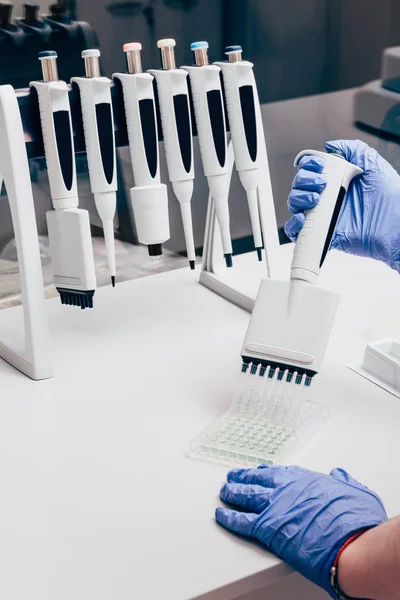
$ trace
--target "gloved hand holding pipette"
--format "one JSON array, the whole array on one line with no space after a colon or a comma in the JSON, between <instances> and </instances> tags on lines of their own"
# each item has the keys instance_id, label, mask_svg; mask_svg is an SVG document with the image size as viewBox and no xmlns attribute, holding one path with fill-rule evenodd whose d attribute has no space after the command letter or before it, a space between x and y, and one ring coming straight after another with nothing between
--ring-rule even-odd
<instances>
[{"instance_id":1,"label":"gloved hand holding pipette","mask_svg":"<svg viewBox=\"0 0 400 600\"><path fill-rule=\"evenodd\" d=\"M325 143L327 151L341 153L346 160L360 167L363 171L363 175L355 179L350 185L332 242L331 247L348 253L373 258L381 261L400 273L400 176L389 163L365 143L359 140L350 141L339 140ZM325 189L326 181L321 173L324 166L322 157L308 156L302 159L289 196L288 205L293 216L285 225L285 233L295 242L305 222L304 212L313 208L318 204L321 192Z\"/></svg>"}]
</instances>

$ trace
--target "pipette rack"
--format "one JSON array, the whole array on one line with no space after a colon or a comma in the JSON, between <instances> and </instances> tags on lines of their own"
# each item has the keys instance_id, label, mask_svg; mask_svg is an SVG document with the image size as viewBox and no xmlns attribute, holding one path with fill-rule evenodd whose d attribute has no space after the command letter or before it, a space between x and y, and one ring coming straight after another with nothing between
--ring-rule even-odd
<instances>
[{"instance_id":1,"label":"pipette rack","mask_svg":"<svg viewBox=\"0 0 400 600\"><path fill-rule=\"evenodd\" d=\"M255 299L240 292L222 277L218 254L222 255L220 248L219 231L211 195L208 200L202 267L199 282L209 289L249 312L253 309ZM265 274L270 277L275 275L279 245L278 232L273 199L266 146L264 138L261 144L263 159L262 175L259 187L259 206L264 245ZM44 150L37 95L34 88L15 91L21 115L28 160L44 158ZM113 81L111 88L115 126L115 138L117 148L128 146L128 137L121 86ZM35 354L31 352L29 367L26 368L21 360L12 360L13 350L5 342L0 344L0 357L33 379L41 379L53 376L50 362L44 370L37 368ZM69 91L74 134L75 154L86 152L85 146L79 94L77 90L72 86ZM41 328L35 327L29 334L29 340L33 345L41 343L39 338L49 340L48 324L41 309ZM22 299L24 314L32 315L32 299L23 292ZM26 269L26 256L19 252L18 256L21 273ZM163 141L158 106L157 106L159 141ZM197 135L193 109L191 105L191 112L193 127L193 136ZM234 160L232 147L229 143L229 158L233 170ZM37 233L35 229L35 238L31 248L35 249L37 241ZM119 214L119 219L126 218L126 214ZM0 86L0 91L5 88L11 86ZM229 127L227 123L227 133L229 136ZM3 167L0 163L0 174ZM16 221L14 227L17 232Z\"/></svg>"}]
</instances>

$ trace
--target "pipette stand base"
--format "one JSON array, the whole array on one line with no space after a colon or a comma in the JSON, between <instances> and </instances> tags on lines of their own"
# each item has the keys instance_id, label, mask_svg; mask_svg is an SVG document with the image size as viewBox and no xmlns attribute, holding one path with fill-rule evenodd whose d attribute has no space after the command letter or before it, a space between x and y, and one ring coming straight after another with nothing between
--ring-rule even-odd
<instances>
[{"instance_id":1,"label":"pipette stand base","mask_svg":"<svg viewBox=\"0 0 400 600\"><path fill-rule=\"evenodd\" d=\"M21 372L34 380L46 379L53 376L50 345L49 327L47 318L38 238L30 177L24 137L18 103L14 89L8 85L0 86L0 189L4 178L11 211L18 256L24 321L24 336L0 328L0 357Z\"/></svg>"},{"instance_id":2,"label":"pipette stand base","mask_svg":"<svg viewBox=\"0 0 400 600\"><path fill-rule=\"evenodd\" d=\"M217 221L213 199L209 196L203 251L202 271L199 280L202 285L234 304L251 313L254 306L255 298L241 292L228 283L221 275L226 268L223 262L223 253L220 233ZM264 243L263 259L265 264L265 272L264 276L273 277L277 276L279 241L277 224L266 147L265 142L261 146L263 157L262 166L260 170L260 177L258 193L259 211ZM232 143L228 144L228 155L232 172L234 164L234 159ZM244 189L243 191L243 201L246 202Z\"/></svg>"}]
</instances>

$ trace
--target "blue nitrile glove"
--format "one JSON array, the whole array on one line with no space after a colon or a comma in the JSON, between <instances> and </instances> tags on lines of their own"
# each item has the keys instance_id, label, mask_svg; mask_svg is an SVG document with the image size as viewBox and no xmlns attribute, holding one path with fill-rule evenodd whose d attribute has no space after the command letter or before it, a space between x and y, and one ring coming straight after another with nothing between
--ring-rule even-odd
<instances>
[{"instance_id":1,"label":"blue nitrile glove","mask_svg":"<svg viewBox=\"0 0 400 600\"><path fill-rule=\"evenodd\" d=\"M331 247L356 255L369 257L382 261L400 273L400 176L387 161L374 150L360 140L349 141L339 140L325 143L327 152L341 152L345 159L363 169L363 175L354 179L350 185L332 242ZM325 189L326 181L321 174L324 165L321 156L306 156L301 159L298 172L293 182L293 186L288 199L289 210L295 215L285 224L285 232L294 242L305 222L304 211L314 208L318 204L321 192Z\"/></svg>"},{"instance_id":2,"label":"blue nitrile glove","mask_svg":"<svg viewBox=\"0 0 400 600\"><path fill-rule=\"evenodd\" d=\"M334 469L329 476L298 467L263 466L256 469L242 469L230 471L220 494L221 499L240 510L217 508L216 521L228 530L257 540L301 574L335 597L330 584L330 571L338 551L351 536L361 530L375 526L387 520L387 516L380 498L341 469Z\"/></svg>"}]
</instances>

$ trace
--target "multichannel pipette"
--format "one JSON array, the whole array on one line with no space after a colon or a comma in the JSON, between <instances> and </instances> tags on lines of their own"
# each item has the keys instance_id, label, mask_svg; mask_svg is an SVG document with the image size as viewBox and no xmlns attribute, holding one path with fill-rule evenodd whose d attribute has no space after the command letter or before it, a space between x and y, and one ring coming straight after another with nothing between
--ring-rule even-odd
<instances>
[{"instance_id":1,"label":"multichannel pipette","mask_svg":"<svg viewBox=\"0 0 400 600\"><path fill-rule=\"evenodd\" d=\"M269 375L272 379L276 372L277 377L290 383L295 375L295 383L309 386L315 374L320 370L336 311L338 300L338 295L313 285L317 281L318 275L328 252L346 192L352 179L363 171L340 156L306 149L298 155L295 161L295 167L303 156L316 154L323 157L325 166L322 173L328 182L317 207L307 212L305 224L299 236L294 252L289 282L266 279L262 281L242 349L243 368L245 372L250 366L251 372L264 376L266 367L270 367Z\"/></svg>"},{"instance_id":2,"label":"multichannel pipette","mask_svg":"<svg viewBox=\"0 0 400 600\"><path fill-rule=\"evenodd\" d=\"M242 46L229 46L224 50L230 61L214 63L222 70L228 117L235 158L235 164L242 184L246 192L255 246L259 260L262 260L262 253L263 243L258 201L259 172L262 154L259 147L259 141L263 135L256 112L256 105L259 101L257 89L253 71L253 64L242 60Z\"/></svg>"},{"instance_id":3,"label":"multichannel pipette","mask_svg":"<svg viewBox=\"0 0 400 600\"><path fill-rule=\"evenodd\" d=\"M176 196L180 204L187 252L191 269L195 269L195 250L191 209L191 201L193 193L194 168L192 130L187 80L188 74L185 70L176 68L175 51L176 42L172 39L158 40L158 47L161 52L163 70L148 70L154 77L156 81L169 177Z\"/></svg>"},{"instance_id":4,"label":"multichannel pipette","mask_svg":"<svg viewBox=\"0 0 400 600\"><path fill-rule=\"evenodd\" d=\"M218 66L209 63L207 42L197 42L190 45L195 57L195 66L187 66L181 67L189 73L200 148L204 172L207 178L210 191L214 202L217 219L221 233L223 249L227 266L232 267L232 247L230 231L229 202L230 174L227 151L227 136L220 74L221 70Z\"/></svg>"},{"instance_id":5,"label":"multichannel pipette","mask_svg":"<svg viewBox=\"0 0 400 600\"><path fill-rule=\"evenodd\" d=\"M76 176L75 157L68 89L67 84L63 81L59 81L57 67L57 53L53 51L45 51L38 54L42 65L43 81L36 81L29 84L37 91L40 111L40 116L51 195L54 209L46 213L54 283L60 295L62 304L76 305L84 309L93 307L93 298L96 286L93 251L91 237L89 215L87 211L78 208L79 203Z\"/></svg>"},{"instance_id":6,"label":"multichannel pipette","mask_svg":"<svg viewBox=\"0 0 400 600\"><path fill-rule=\"evenodd\" d=\"M97 210L102 222L109 269L113 288L115 285L116 268L115 259L114 230L114 221L116 206L117 178L116 169L116 153L114 133L114 123L110 88L111 82L109 78L101 76L99 58L101 52L97 49L87 49L82 52L82 57L85 62L86 77L76 77L71 79L71 83L78 86L82 110L83 126L89 170L89 179Z\"/></svg>"},{"instance_id":7,"label":"multichannel pipette","mask_svg":"<svg viewBox=\"0 0 400 600\"><path fill-rule=\"evenodd\" d=\"M162 244L170 238L167 187L160 182L158 131L154 95L153 76L142 71L141 51L143 46L139 43L134 42L123 45L127 60L128 73L117 73L112 76L121 83L124 100L131 160L134 177L135 185L130 191L132 208L139 242L148 246L149 256L160 256L162 252Z\"/></svg>"},{"instance_id":8,"label":"multichannel pipette","mask_svg":"<svg viewBox=\"0 0 400 600\"><path fill-rule=\"evenodd\" d=\"M295 162L296 167L302 156L309 154L323 155L325 165L323 173L328 182L317 207L307 213L306 222L295 248L290 281L275 281L265 278L261 283L241 352L242 367L233 403L226 413L192 441L190 450L191 456L244 465L282 462L290 451L312 435L325 424L328 416L328 408L308 398L308 390L314 377L320 370L336 312L339 296L313 285L318 280L318 274L328 252L345 194L351 180L362 171L339 156L307 150L298 155ZM293 284L301 289L291 296L291 306L288 312L290 289Z\"/></svg>"},{"instance_id":9,"label":"multichannel pipette","mask_svg":"<svg viewBox=\"0 0 400 600\"><path fill-rule=\"evenodd\" d=\"M290 277L291 281L288 308L289 315L301 300L301 295L308 285L316 282L330 246L346 193L353 178L362 173L360 168L346 161L341 155L324 153L312 150L305 150L296 157L294 165L297 167L302 157L308 155L317 155L322 157L325 165L322 174L327 181L327 186L321 195L321 200L317 207L307 212L306 221L298 237L294 253Z\"/></svg>"}]
</instances>

